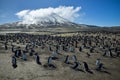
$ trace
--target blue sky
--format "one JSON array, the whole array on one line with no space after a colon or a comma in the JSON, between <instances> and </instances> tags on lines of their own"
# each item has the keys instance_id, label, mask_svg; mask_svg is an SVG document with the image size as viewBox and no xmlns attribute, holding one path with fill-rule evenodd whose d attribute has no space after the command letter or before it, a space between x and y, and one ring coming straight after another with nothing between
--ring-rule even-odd
<instances>
[{"instance_id":1,"label":"blue sky","mask_svg":"<svg viewBox=\"0 0 120 80\"><path fill-rule=\"evenodd\" d=\"M111 26L115 25L116 26L120 25L120 0L0 0L0 24L11 22L18 21L19 19L15 14L20 11L28 9L32 10L36 9L52 7L57 8L55 7L64 6L70 6L79 7L81 6L82 8L78 13L81 15L75 19L74 22L83 24L87 24L103 26Z\"/></svg>"}]
</instances>

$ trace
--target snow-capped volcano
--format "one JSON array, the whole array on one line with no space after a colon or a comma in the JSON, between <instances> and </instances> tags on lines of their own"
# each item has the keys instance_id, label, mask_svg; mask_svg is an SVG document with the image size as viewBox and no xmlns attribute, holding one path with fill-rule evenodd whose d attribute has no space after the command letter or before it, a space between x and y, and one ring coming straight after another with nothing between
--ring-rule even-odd
<instances>
[{"instance_id":1,"label":"snow-capped volcano","mask_svg":"<svg viewBox=\"0 0 120 80\"><path fill-rule=\"evenodd\" d=\"M20 28L36 28L51 27L73 27L78 26L78 24L68 21L70 20L65 19L58 15L54 13L53 14L42 17L39 17L38 19L38 17L34 20L36 21L32 20L27 21L25 20L12 23L8 23L6 24L0 25L0 28L2 26L3 28L3 25L5 29L5 27L10 28L17 28L15 27Z\"/></svg>"},{"instance_id":2,"label":"snow-capped volcano","mask_svg":"<svg viewBox=\"0 0 120 80\"><path fill-rule=\"evenodd\" d=\"M45 26L43 27L52 26L73 26L76 24L69 21L70 20L65 19L54 13L53 14L42 17L37 18L39 17L37 17L34 22L33 20L25 21L27 20L19 22L18 24L19 26L22 25L33 26L33 25L38 27Z\"/></svg>"}]
</instances>

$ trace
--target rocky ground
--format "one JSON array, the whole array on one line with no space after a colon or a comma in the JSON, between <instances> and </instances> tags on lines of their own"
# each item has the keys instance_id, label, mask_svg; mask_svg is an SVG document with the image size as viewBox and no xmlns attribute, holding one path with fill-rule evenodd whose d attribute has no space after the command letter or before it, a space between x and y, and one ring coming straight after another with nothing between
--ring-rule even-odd
<instances>
[{"instance_id":1,"label":"rocky ground","mask_svg":"<svg viewBox=\"0 0 120 80\"><path fill-rule=\"evenodd\" d=\"M75 53L61 51L61 55L57 56L60 58L58 60L54 60L54 64L58 67L57 68L53 70L44 68L43 66L47 61L47 59L50 53L47 49L41 49L40 47L36 48L36 50L38 53L40 57L42 64L43 65L39 65L35 63L34 57L30 57L27 53L28 59L27 61L23 61L21 58L17 59L17 63L18 67L14 69L13 69L11 61L11 56L14 54L11 51L11 47L10 45L8 50L6 50L5 51L4 46L1 41L0 44L0 80L120 80L120 58L118 57L116 58L104 57L100 55L104 54L100 51L97 51L93 53L90 53L91 56L88 58L86 54L88 51L89 50L85 49L81 52L78 51L78 49L76 49ZM86 61L88 64L90 69L93 73L94 74L87 73L89 72L76 71L70 68L72 66L71 64L67 64L63 63L66 55L73 55L74 53L77 57L79 62L82 64L83 61ZM102 62L103 63L105 68L103 72L99 72L95 70L96 66L95 67L95 62L97 58L100 58ZM19 46L17 45L22 46L23 49L26 46L22 44L18 44L14 43L14 45ZM81 64L81 69L83 69L82 65Z\"/></svg>"}]
</instances>

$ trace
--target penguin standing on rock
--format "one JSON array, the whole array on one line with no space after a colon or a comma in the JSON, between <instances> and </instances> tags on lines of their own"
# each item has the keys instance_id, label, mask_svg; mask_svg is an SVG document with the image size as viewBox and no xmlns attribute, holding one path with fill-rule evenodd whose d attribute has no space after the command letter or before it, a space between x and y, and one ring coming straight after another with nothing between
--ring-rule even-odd
<instances>
[{"instance_id":1,"label":"penguin standing on rock","mask_svg":"<svg viewBox=\"0 0 120 80\"><path fill-rule=\"evenodd\" d=\"M47 62L48 67L52 68L56 68L56 66L52 63L52 59L51 55L48 59L48 64Z\"/></svg>"},{"instance_id":2,"label":"penguin standing on rock","mask_svg":"<svg viewBox=\"0 0 120 80\"><path fill-rule=\"evenodd\" d=\"M93 73L89 68L88 64L85 62L83 62L84 69L85 71L90 73L93 74Z\"/></svg>"},{"instance_id":3,"label":"penguin standing on rock","mask_svg":"<svg viewBox=\"0 0 120 80\"><path fill-rule=\"evenodd\" d=\"M24 50L22 54L22 59L25 61L27 61L27 56Z\"/></svg>"},{"instance_id":4,"label":"penguin standing on rock","mask_svg":"<svg viewBox=\"0 0 120 80\"><path fill-rule=\"evenodd\" d=\"M15 56L13 56L12 59L12 64L13 68L16 68L17 66L17 61Z\"/></svg>"},{"instance_id":5,"label":"penguin standing on rock","mask_svg":"<svg viewBox=\"0 0 120 80\"><path fill-rule=\"evenodd\" d=\"M65 60L64 63L69 64L69 55L67 55Z\"/></svg>"},{"instance_id":6,"label":"penguin standing on rock","mask_svg":"<svg viewBox=\"0 0 120 80\"><path fill-rule=\"evenodd\" d=\"M35 59L37 64L41 65L40 58L38 54L39 53L35 53Z\"/></svg>"},{"instance_id":7,"label":"penguin standing on rock","mask_svg":"<svg viewBox=\"0 0 120 80\"><path fill-rule=\"evenodd\" d=\"M89 71L90 70L87 63L85 62L83 62L84 69L85 71Z\"/></svg>"}]
</instances>

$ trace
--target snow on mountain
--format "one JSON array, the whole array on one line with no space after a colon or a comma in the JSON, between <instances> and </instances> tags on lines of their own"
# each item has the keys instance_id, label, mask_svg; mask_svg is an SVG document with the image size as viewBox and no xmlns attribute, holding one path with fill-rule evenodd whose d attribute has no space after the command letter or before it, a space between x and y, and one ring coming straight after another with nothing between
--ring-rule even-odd
<instances>
[{"instance_id":1,"label":"snow on mountain","mask_svg":"<svg viewBox=\"0 0 120 80\"><path fill-rule=\"evenodd\" d=\"M52 14L47 16L41 17L39 17L39 19L37 18L35 18L39 20L36 20L34 23L32 19L32 21L29 22L31 23L27 23L24 21L20 21L12 23L9 23L1 25L0 26L1 27L6 28L4 27L10 28L8 27L13 28L33 28L48 27L71 27L78 26L78 24L68 21L70 20L65 19L58 15L54 13Z\"/></svg>"},{"instance_id":2,"label":"snow on mountain","mask_svg":"<svg viewBox=\"0 0 120 80\"><path fill-rule=\"evenodd\" d=\"M42 26L64 26L62 25L70 26L74 25L74 24L66 19L65 19L54 13L52 14L47 16L41 17L38 18L40 19L36 18L39 19L34 22L32 21L31 20L29 24L27 21L27 23L24 21L19 22L19 25L25 25L29 26L34 25L39 27Z\"/></svg>"}]
</instances>

